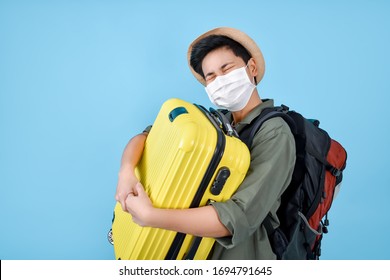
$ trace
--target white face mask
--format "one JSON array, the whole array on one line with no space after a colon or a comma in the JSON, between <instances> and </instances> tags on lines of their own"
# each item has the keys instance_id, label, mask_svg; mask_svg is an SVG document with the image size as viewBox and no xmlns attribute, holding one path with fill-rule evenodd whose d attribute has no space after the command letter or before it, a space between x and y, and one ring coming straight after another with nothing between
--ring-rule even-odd
<instances>
[{"instance_id":1,"label":"white face mask","mask_svg":"<svg viewBox=\"0 0 390 280\"><path fill-rule=\"evenodd\" d=\"M255 89L256 85L250 81L246 71L246 66L234 70L225 75L220 76L216 77L214 81L207 85L205 89L212 103L221 108L227 109L230 111L239 111L243 109L248 103L254 89Z\"/></svg>"}]
</instances>

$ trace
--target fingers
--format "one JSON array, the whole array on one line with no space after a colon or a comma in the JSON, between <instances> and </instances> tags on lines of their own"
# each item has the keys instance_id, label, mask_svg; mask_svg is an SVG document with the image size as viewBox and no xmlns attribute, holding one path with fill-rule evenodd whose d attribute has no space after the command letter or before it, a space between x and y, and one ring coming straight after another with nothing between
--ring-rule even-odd
<instances>
[{"instance_id":1,"label":"fingers","mask_svg":"<svg viewBox=\"0 0 390 280\"><path fill-rule=\"evenodd\" d=\"M143 187L142 184L139 183L139 181L135 181L133 186L129 185L127 186L129 187L123 188L119 191L121 192L117 192L115 196L115 200L119 203L120 203L123 211L129 212L126 201L129 196L138 196L139 193L143 191ZM141 186L137 187L138 183Z\"/></svg>"},{"instance_id":2,"label":"fingers","mask_svg":"<svg viewBox=\"0 0 390 280\"><path fill-rule=\"evenodd\" d=\"M129 194L125 194L121 193L122 194L116 194L115 196L115 200L119 203L120 203L121 206L123 211L124 211L128 212L128 210L126 206L126 200Z\"/></svg>"},{"instance_id":3,"label":"fingers","mask_svg":"<svg viewBox=\"0 0 390 280\"><path fill-rule=\"evenodd\" d=\"M137 196L140 195L144 195L145 193L145 191L143 186L140 182L137 182L136 186L135 184L135 193Z\"/></svg>"},{"instance_id":4,"label":"fingers","mask_svg":"<svg viewBox=\"0 0 390 280\"><path fill-rule=\"evenodd\" d=\"M146 210L153 207L151 202L147 194L144 189L143 185L138 181L137 184L133 187L132 192L130 192L126 199L127 212L131 214L133 221L137 224L141 226L147 226L147 216L146 213L150 212Z\"/></svg>"},{"instance_id":5,"label":"fingers","mask_svg":"<svg viewBox=\"0 0 390 280\"><path fill-rule=\"evenodd\" d=\"M138 196L138 192L137 191L134 187L120 202L122 206L123 211L125 211L131 214L133 214L131 210L131 199Z\"/></svg>"},{"instance_id":6,"label":"fingers","mask_svg":"<svg viewBox=\"0 0 390 280\"><path fill-rule=\"evenodd\" d=\"M123 198L118 201L121 205L123 211L128 212L128 210L126 204L126 200L127 199Z\"/></svg>"},{"instance_id":7,"label":"fingers","mask_svg":"<svg viewBox=\"0 0 390 280\"><path fill-rule=\"evenodd\" d=\"M120 175L118 179L117 188L115 196L115 200L119 203L120 203L123 211L128 211L126 204L126 200L128 196L132 193L132 194L136 194L135 186L138 182L138 178L137 178L130 173L132 172L126 172L124 173L120 173Z\"/></svg>"},{"instance_id":8,"label":"fingers","mask_svg":"<svg viewBox=\"0 0 390 280\"><path fill-rule=\"evenodd\" d=\"M119 204L120 202L123 211L127 211L125 201L127 194L125 197L122 193L118 193L118 191L115 195L115 199Z\"/></svg>"}]
</instances>

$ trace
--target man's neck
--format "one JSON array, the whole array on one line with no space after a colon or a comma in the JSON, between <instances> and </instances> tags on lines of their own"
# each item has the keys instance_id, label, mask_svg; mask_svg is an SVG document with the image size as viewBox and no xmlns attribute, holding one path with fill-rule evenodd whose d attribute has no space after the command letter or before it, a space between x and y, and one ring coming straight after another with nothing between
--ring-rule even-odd
<instances>
[{"instance_id":1,"label":"man's neck","mask_svg":"<svg viewBox=\"0 0 390 280\"><path fill-rule=\"evenodd\" d=\"M250 100L249 100L247 105L241 110L236 112L232 112L233 119L235 124L236 124L242 121L249 113L251 111L260 104L262 103L262 100L261 100L257 91L257 89L255 89L252 94Z\"/></svg>"}]
</instances>

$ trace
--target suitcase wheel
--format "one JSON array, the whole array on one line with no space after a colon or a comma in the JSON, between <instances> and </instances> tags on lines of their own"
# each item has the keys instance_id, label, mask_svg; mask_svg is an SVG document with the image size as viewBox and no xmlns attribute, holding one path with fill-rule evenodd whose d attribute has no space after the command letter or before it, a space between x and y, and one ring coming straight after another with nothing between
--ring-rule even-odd
<instances>
[{"instance_id":1,"label":"suitcase wheel","mask_svg":"<svg viewBox=\"0 0 390 280\"><path fill-rule=\"evenodd\" d=\"M112 245L114 245L113 234L112 233L112 229L110 229L107 235L108 242Z\"/></svg>"}]
</instances>

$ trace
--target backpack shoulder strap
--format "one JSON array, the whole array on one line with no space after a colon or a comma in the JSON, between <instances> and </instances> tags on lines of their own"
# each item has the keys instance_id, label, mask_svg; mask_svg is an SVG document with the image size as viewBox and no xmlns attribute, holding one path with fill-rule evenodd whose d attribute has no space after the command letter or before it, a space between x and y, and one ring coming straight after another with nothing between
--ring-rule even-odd
<instances>
[{"instance_id":1,"label":"backpack shoulder strap","mask_svg":"<svg viewBox=\"0 0 390 280\"><path fill-rule=\"evenodd\" d=\"M289 108L285 105L281 105L281 106L269 108L265 108L250 124L245 127L243 131L240 132L240 139L250 148L252 145L253 139L255 135L261 127L263 123L272 118L277 117L282 117L286 122L289 126L291 130L294 135L296 134L296 126L294 120L286 113L289 112Z\"/></svg>"},{"instance_id":2,"label":"backpack shoulder strap","mask_svg":"<svg viewBox=\"0 0 390 280\"><path fill-rule=\"evenodd\" d=\"M281 117L289 126L295 139L298 129L293 118L288 115L289 109L286 105L282 105L277 107L266 108L248 125L240 132L240 138L248 147L250 149L252 145L253 139L255 135L260 129L264 122L275 117ZM265 228L267 232L268 237L270 238L270 242L273 242L271 237L276 232L272 225L270 213L268 213L264 220L262 224ZM272 244L274 251L277 245L278 244ZM278 258L282 257L277 253Z\"/></svg>"}]
</instances>

